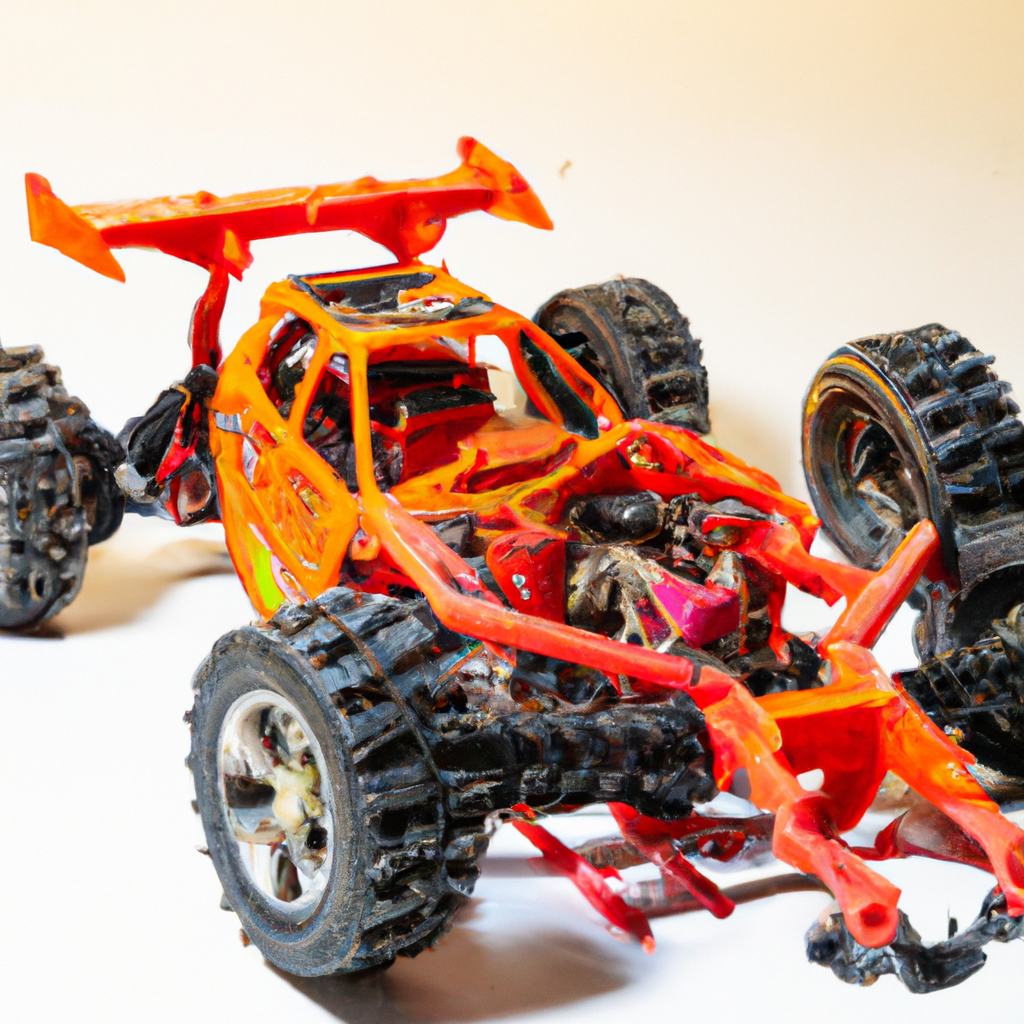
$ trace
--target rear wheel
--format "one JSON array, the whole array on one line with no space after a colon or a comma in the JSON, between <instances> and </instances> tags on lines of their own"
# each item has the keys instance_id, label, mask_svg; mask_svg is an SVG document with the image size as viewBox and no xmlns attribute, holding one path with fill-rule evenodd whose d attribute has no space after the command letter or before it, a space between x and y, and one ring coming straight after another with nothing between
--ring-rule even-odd
<instances>
[{"instance_id":1,"label":"rear wheel","mask_svg":"<svg viewBox=\"0 0 1024 1024\"><path fill-rule=\"evenodd\" d=\"M42 362L42 350L34 348L0 350L0 629L31 629L64 608L77 594L84 575L88 545L107 538L119 527L124 502L113 478L113 470L122 453L113 437L93 422L84 403L68 395L62 384L59 370Z\"/></svg>"},{"instance_id":2,"label":"rear wheel","mask_svg":"<svg viewBox=\"0 0 1024 1024\"><path fill-rule=\"evenodd\" d=\"M688 320L665 292L643 279L628 278L562 291L550 299L538 311L533 320L565 348L587 370L611 392L628 418L639 418L681 425L702 434L709 431L707 375L701 361L701 344L691 336Z\"/></svg>"}]
</instances>

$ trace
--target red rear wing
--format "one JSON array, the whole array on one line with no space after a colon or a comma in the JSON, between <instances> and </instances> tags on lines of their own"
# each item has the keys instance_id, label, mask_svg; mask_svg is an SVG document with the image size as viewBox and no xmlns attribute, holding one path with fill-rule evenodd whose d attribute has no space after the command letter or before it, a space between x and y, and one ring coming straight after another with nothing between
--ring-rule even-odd
<instances>
[{"instance_id":1,"label":"red rear wing","mask_svg":"<svg viewBox=\"0 0 1024 1024\"><path fill-rule=\"evenodd\" d=\"M148 200L69 207L54 194L47 180L37 174L25 174L31 239L51 246L97 272L124 282L124 272L110 250L123 247L152 247L214 271L218 268L240 278L253 260L248 246L252 240L311 232L347 229L356 231L387 247L402 263L431 249L441 239L449 217L477 210L547 230L553 225L538 197L515 168L470 137L461 138L456 149L463 163L449 174L430 179L384 182L368 177L349 183L253 192L222 198L206 192Z\"/></svg>"}]
</instances>

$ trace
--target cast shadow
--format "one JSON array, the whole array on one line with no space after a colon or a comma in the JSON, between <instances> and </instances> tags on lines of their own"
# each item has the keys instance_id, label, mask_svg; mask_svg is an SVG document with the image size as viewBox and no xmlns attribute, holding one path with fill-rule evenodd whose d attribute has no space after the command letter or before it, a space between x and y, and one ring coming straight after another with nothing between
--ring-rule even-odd
<instances>
[{"instance_id":1,"label":"cast shadow","mask_svg":"<svg viewBox=\"0 0 1024 1024\"><path fill-rule=\"evenodd\" d=\"M172 585L186 579L208 575L234 572L226 549L222 542L197 539L186 539L167 544L155 550L143 551L130 546L102 545L90 551L82 588L72 603L51 620L35 635L55 637L89 632L128 624L157 603Z\"/></svg>"},{"instance_id":2,"label":"cast shadow","mask_svg":"<svg viewBox=\"0 0 1024 1024\"><path fill-rule=\"evenodd\" d=\"M600 945L572 932L551 927L517 935L481 931L456 924L452 931L434 948L411 960L400 957L392 968L326 978L298 978L267 966L312 1001L346 1024L466 1024L529 1013L585 1000L619 989L630 982L634 973L630 951L624 946L621 955L609 955L608 944Z\"/></svg>"}]
</instances>

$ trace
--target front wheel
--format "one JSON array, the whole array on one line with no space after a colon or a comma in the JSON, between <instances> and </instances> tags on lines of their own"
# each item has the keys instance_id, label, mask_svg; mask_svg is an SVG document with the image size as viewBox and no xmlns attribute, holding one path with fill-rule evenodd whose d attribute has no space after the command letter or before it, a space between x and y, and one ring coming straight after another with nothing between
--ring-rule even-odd
<instances>
[{"instance_id":1,"label":"front wheel","mask_svg":"<svg viewBox=\"0 0 1024 1024\"><path fill-rule=\"evenodd\" d=\"M286 609L285 618L266 627L243 628L221 638L196 676L190 762L208 847L229 903L250 939L273 965L298 976L320 976L390 963L397 954L414 955L444 934L464 896L453 875L452 830L446 816L440 782L387 678L395 660L414 661L431 633L399 601L338 589L299 609ZM475 857L484 846L462 843Z\"/></svg>"}]
</instances>

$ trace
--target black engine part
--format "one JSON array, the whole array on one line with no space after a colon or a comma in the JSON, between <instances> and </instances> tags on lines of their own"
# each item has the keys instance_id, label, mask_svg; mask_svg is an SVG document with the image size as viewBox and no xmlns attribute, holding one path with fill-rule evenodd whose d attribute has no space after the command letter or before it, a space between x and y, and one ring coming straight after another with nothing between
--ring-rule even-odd
<instances>
[{"instance_id":1,"label":"black engine part","mask_svg":"<svg viewBox=\"0 0 1024 1024\"><path fill-rule=\"evenodd\" d=\"M1024 936L1024 917L1011 917L1007 915L1005 897L993 889L985 899L978 918L962 932L934 945L926 946L903 912L899 912L900 922L895 940L884 948L872 949L859 945L849 933L841 913L827 913L813 925L805 936L808 960L829 967L838 978L851 984L870 985L881 975L894 974L914 993L922 994L948 988L963 982L983 966L986 959L981 947L991 941L1008 942Z\"/></svg>"},{"instance_id":2,"label":"black engine part","mask_svg":"<svg viewBox=\"0 0 1024 1024\"><path fill-rule=\"evenodd\" d=\"M181 525L193 525L219 517L216 475L210 444L208 407L217 387L218 373L203 363L191 369L184 381L162 392L144 415L127 421L118 438L128 456L117 469L117 481L127 500L128 511L145 516L152 515L175 519ZM161 467L180 427L179 444L189 453L171 473L160 475Z\"/></svg>"}]
</instances>

